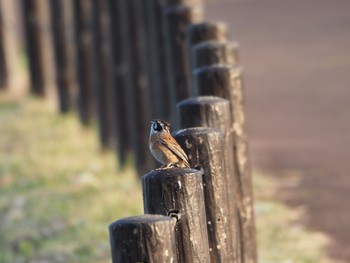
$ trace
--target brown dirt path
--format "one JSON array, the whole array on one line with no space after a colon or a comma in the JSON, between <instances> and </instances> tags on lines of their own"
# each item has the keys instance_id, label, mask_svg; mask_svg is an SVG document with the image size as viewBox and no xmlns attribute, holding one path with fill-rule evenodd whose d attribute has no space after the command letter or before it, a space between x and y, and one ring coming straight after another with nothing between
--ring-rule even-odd
<instances>
[{"instance_id":1,"label":"brown dirt path","mask_svg":"<svg viewBox=\"0 0 350 263\"><path fill-rule=\"evenodd\" d=\"M331 258L350 263L350 40L350 0L311 0L307 1L297 0L206 0L206 12L208 18L229 22L233 39L240 43L241 60L245 70L246 92L246 101L251 153L255 169L263 169L279 176L281 184L281 192L280 199L292 207L301 206L305 207L306 213L302 220L311 229L325 233L333 240L327 251ZM286 171L297 171L298 180L293 183L285 178Z\"/></svg>"}]
</instances>

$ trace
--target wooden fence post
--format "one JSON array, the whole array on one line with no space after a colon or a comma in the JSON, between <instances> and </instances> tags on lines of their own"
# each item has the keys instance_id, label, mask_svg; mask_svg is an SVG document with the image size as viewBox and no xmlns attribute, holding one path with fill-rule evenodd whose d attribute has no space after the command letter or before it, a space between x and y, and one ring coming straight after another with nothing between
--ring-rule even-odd
<instances>
[{"instance_id":1,"label":"wooden fence post","mask_svg":"<svg viewBox=\"0 0 350 263\"><path fill-rule=\"evenodd\" d=\"M0 89L4 88L9 89L24 90L26 85L24 83L26 80L25 74L21 69L21 59L23 56L22 48L23 38L18 29L23 27L23 23L22 19L18 19L19 11L18 13L19 1L12 1L0 0Z\"/></svg>"},{"instance_id":2,"label":"wooden fence post","mask_svg":"<svg viewBox=\"0 0 350 263\"><path fill-rule=\"evenodd\" d=\"M157 114L160 110L160 103L159 96L161 92L160 87L158 82L155 78L155 73L159 74L159 72L155 72L155 67L158 61L151 46L155 44L152 39L155 38L154 31L155 23L154 25L155 13L155 3L148 0L143 1L138 1L137 5L140 11L140 21L139 25L141 29L142 36L143 42L142 49L144 57L144 70L147 80L147 89L148 93L147 95L149 111L149 118L152 119L156 118Z\"/></svg>"},{"instance_id":3,"label":"wooden fence post","mask_svg":"<svg viewBox=\"0 0 350 263\"><path fill-rule=\"evenodd\" d=\"M143 25L144 21L141 3L139 0L121 0L122 7L121 10L121 15L123 31L122 40L122 47L125 53L125 58L127 62L129 72L127 75L128 81L126 89L128 113L130 124L129 128L131 144L135 160L137 171L140 176L153 168L155 163L149 151L148 144L150 121L150 115L149 106L150 100L148 92L149 87L148 84L146 64L146 44L145 33Z\"/></svg>"},{"instance_id":4,"label":"wooden fence post","mask_svg":"<svg viewBox=\"0 0 350 263\"><path fill-rule=\"evenodd\" d=\"M176 128L176 103L189 97L190 92L189 87L190 70L189 69L189 57L185 39L185 31L187 26L193 23L196 23L202 20L203 14L202 7L200 6L175 5L163 8L163 13L164 33L166 45L167 75L170 98L170 102L169 106L171 111L171 116L170 120Z\"/></svg>"},{"instance_id":5,"label":"wooden fence post","mask_svg":"<svg viewBox=\"0 0 350 263\"><path fill-rule=\"evenodd\" d=\"M173 167L166 169L156 169L143 176L142 181L143 190L144 212L152 214L161 214L176 217L177 221L175 229L178 258L178 262L210 262L208 241L207 224L204 203L203 187L202 178L203 173L194 169Z\"/></svg>"},{"instance_id":6,"label":"wooden fence post","mask_svg":"<svg viewBox=\"0 0 350 263\"><path fill-rule=\"evenodd\" d=\"M212 22L204 21L206 22L196 23L198 24L189 25L186 30L186 37L187 45L189 49L193 46L201 42L210 40L225 41L229 38L229 34L227 24L223 22Z\"/></svg>"},{"instance_id":7,"label":"wooden fence post","mask_svg":"<svg viewBox=\"0 0 350 263\"><path fill-rule=\"evenodd\" d=\"M180 124L181 129L193 127L208 127L220 129L225 132L229 130L231 122L230 102L226 99L221 98L214 96L201 96L187 99L180 102L177 105L178 116Z\"/></svg>"},{"instance_id":8,"label":"wooden fence post","mask_svg":"<svg viewBox=\"0 0 350 263\"><path fill-rule=\"evenodd\" d=\"M66 69L66 78L68 82L67 84L69 88L69 97L70 101L69 104L71 109L78 112L78 104L77 100L78 96L78 87L77 64L77 59L76 38L74 22L75 21L73 3L72 5L72 0L62 0L62 9L64 21L63 26L64 26L66 55L67 62Z\"/></svg>"},{"instance_id":9,"label":"wooden fence post","mask_svg":"<svg viewBox=\"0 0 350 263\"><path fill-rule=\"evenodd\" d=\"M60 112L64 113L68 112L72 107L71 102L72 102L71 97L70 86L68 68L68 64L67 43L65 30L64 9L62 0L50 0L51 21L53 36L54 53L56 69L56 82L58 93Z\"/></svg>"},{"instance_id":10,"label":"wooden fence post","mask_svg":"<svg viewBox=\"0 0 350 263\"><path fill-rule=\"evenodd\" d=\"M239 215L237 205L237 199L240 198L238 184L239 180L238 175L235 171L233 152L233 133L231 127L232 119L231 117L230 104L228 100L212 96L204 96L187 99L177 104L178 115L180 120L180 128L203 127L217 128L224 132L224 139L225 143L223 148L226 170L223 176L224 176L227 183L227 195L228 207L230 211L230 217L228 218L231 229L228 235L231 235L232 241L232 251L233 253L232 262L241 262L241 247Z\"/></svg>"},{"instance_id":11,"label":"wooden fence post","mask_svg":"<svg viewBox=\"0 0 350 263\"><path fill-rule=\"evenodd\" d=\"M150 74L150 84L151 82L150 94L152 99L151 108L151 114L152 118L159 118L168 120L170 117L170 109L168 106L170 100L166 73L165 46L163 34L163 29L164 25L162 21L162 9L165 4L159 0L145 0L145 12L147 21L148 47L148 53L151 59L149 60Z\"/></svg>"},{"instance_id":12,"label":"wooden fence post","mask_svg":"<svg viewBox=\"0 0 350 263\"><path fill-rule=\"evenodd\" d=\"M30 74L30 89L33 94L40 96L54 98L56 99L56 94L54 72L52 35L51 34L51 24L49 16L49 1L41 0L22 0L22 11L25 33L26 48L28 57Z\"/></svg>"},{"instance_id":13,"label":"wooden fence post","mask_svg":"<svg viewBox=\"0 0 350 263\"><path fill-rule=\"evenodd\" d=\"M79 84L78 99L78 105L81 122L85 125L90 124L95 114L95 108L96 104L94 98L94 86L96 82L96 69L95 67L92 30L93 30L92 19L92 6L91 0L73 0L74 7L75 29L76 41L77 63L78 86Z\"/></svg>"},{"instance_id":14,"label":"wooden fence post","mask_svg":"<svg viewBox=\"0 0 350 263\"><path fill-rule=\"evenodd\" d=\"M214 65L197 69L194 74L195 76L195 94L202 95L213 95L228 99L230 102L231 114L233 118L233 124L231 128L234 132L234 156L236 172L239 176L239 187L241 195L237 201L239 210L241 223L243 262L257 262L257 254L255 230L255 222L253 198L252 179L248 152L247 137L245 123L245 116L243 98L243 89L242 72L241 68L224 65Z\"/></svg>"},{"instance_id":15,"label":"wooden fence post","mask_svg":"<svg viewBox=\"0 0 350 263\"><path fill-rule=\"evenodd\" d=\"M189 71L190 69L190 76L189 80L190 80L189 86L191 90L190 92L192 95L193 76L192 72L197 67L194 67L194 62L192 61L192 57L191 53L192 47L202 42L212 40L221 41L225 41L229 38L229 34L227 24L223 22L210 22L206 21L200 23L189 25L186 30L186 37L187 47L190 64Z\"/></svg>"},{"instance_id":16,"label":"wooden fence post","mask_svg":"<svg viewBox=\"0 0 350 263\"><path fill-rule=\"evenodd\" d=\"M124 51L122 43L122 30L123 24L121 20L121 1L117 0L109 0L109 7L111 23L111 32L110 30L112 45L112 50L111 54L113 61L113 81L114 85L112 98L114 102L113 104L114 128L116 140L116 146L119 162L122 167L125 163L126 157L131 149L131 141L128 127L130 127L130 119L126 113L127 111L127 99L126 95L127 83L127 79L126 75L128 74L127 69L126 60L124 55Z\"/></svg>"},{"instance_id":17,"label":"wooden fence post","mask_svg":"<svg viewBox=\"0 0 350 263\"><path fill-rule=\"evenodd\" d=\"M175 237L175 233L174 228L177 221L173 218L161 215L143 215L120 219L109 226L109 229L113 263L132 263L139 262L170 263L177 263Z\"/></svg>"},{"instance_id":18,"label":"wooden fence post","mask_svg":"<svg viewBox=\"0 0 350 263\"><path fill-rule=\"evenodd\" d=\"M206 66L217 64L224 64L234 66L239 63L238 48L238 42L214 41L206 41L196 45L192 47L191 52L191 60L193 64L193 70Z\"/></svg>"},{"instance_id":19,"label":"wooden fence post","mask_svg":"<svg viewBox=\"0 0 350 263\"><path fill-rule=\"evenodd\" d=\"M162 16L162 9L171 5L184 4L201 4L203 0L144 0L144 10L146 15L148 40L148 53L151 59L149 60L151 87L150 92L152 100L151 107L151 112L152 118L159 118L169 120L170 118L170 109L169 105L170 99L167 76L166 63L165 40L163 35L165 31Z\"/></svg>"},{"instance_id":20,"label":"wooden fence post","mask_svg":"<svg viewBox=\"0 0 350 263\"><path fill-rule=\"evenodd\" d=\"M8 78L7 62L6 60L5 49L4 44L5 46L4 39L4 25L2 11L2 7L0 3L0 89L1 89L7 86Z\"/></svg>"},{"instance_id":21,"label":"wooden fence post","mask_svg":"<svg viewBox=\"0 0 350 263\"><path fill-rule=\"evenodd\" d=\"M200 167L204 169L203 180L203 187L205 203L207 223L209 243L210 262L237 262L236 257L237 248L233 245L237 236L233 232L232 225L235 221L234 219L235 215L230 208L232 201L228 199L227 188L228 186L224 154L224 135L220 130L211 128L201 127L183 129L173 135L183 148L189 157L191 167Z\"/></svg>"},{"instance_id":22,"label":"wooden fence post","mask_svg":"<svg viewBox=\"0 0 350 263\"><path fill-rule=\"evenodd\" d=\"M30 89L32 93L37 95L44 96L45 94L44 81L42 59L41 53L40 51L42 48L39 38L39 21L37 4L37 0L22 0L22 10L25 33L26 50L27 52L29 65L30 77Z\"/></svg>"},{"instance_id":23,"label":"wooden fence post","mask_svg":"<svg viewBox=\"0 0 350 263\"><path fill-rule=\"evenodd\" d=\"M95 91L97 103L97 110L100 140L102 147L113 149L115 144L115 136L113 124L113 112L112 107L113 101L112 90L114 85L112 75L112 67L110 27L110 21L108 4L108 0L92 0L93 11L94 37L95 60L97 73L96 72L97 79L96 77Z\"/></svg>"}]
</instances>

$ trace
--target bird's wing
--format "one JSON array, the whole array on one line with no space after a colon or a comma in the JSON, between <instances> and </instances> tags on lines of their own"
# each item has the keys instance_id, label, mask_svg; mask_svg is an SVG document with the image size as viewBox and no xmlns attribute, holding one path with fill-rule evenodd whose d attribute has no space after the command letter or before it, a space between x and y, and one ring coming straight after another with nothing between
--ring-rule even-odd
<instances>
[{"instance_id":1,"label":"bird's wing","mask_svg":"<svg viewBox=\"0 0 350 263\"><path fill-rule=\"evenodd\" d=\"M173 137L169 136L170 137L160 138L160 142L176 155L185 162L189 163L188 162L188 158L186 154L181 147Z\"/></svg>"}]
</instances>

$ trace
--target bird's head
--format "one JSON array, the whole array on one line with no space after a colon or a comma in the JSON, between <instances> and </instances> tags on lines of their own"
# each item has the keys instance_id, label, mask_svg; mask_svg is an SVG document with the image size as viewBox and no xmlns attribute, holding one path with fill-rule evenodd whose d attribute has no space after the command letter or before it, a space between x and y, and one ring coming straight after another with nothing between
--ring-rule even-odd
<instances>
[{"instance_id":1,"label":"bird's head","mask_svg":"<svg viewBox=\"0 0 350 263\"><path fill-rule=\"evenodd\" d=\"M170 125L171 124L163 120L157 119L155 119L151 121L151 134L157 133L164 132L170 133L169 127Z\"/></svg>"}]
</instances>

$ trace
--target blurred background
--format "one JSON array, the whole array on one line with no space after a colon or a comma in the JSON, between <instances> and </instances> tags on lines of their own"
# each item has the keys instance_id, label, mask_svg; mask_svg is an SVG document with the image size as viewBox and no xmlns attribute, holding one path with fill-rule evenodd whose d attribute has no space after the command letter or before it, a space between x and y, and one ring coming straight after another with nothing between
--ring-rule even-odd
<instances>
[{"instance_id":1,"label":"blurred background","mask_svg":"<svg viewBox=\"0 0 350 263\"><path fill-rule=\"evenodd\" d=\"M245 69L247 118L253 167L273 174L279 188L276 198L292 208L303 209L303 215L300 220L310 229L324 233L330 237L333 242L324 249L333 259L341 259L345 262L350 261L350 238L349 231L350 206L347 201L350 197L350 167L348 159L350 152L350 54L347 49L350 43L350 18L349 14L350 2L344 0L328 1L319 0L303 1L279 1L275 0L253 1L223 1L209 1L207 11L209 16L230 22L232 36L240 42L241 59Z\"/></svg>"},{"instance_id":2,"label":"blurred background","mask_svg":"<svg viewBox=\"0 0 350 263\"><path fill-rule=\"evenodd\" d=\"M350 152L350 53L347 49L350 45L350 2L346 0L308 0L205 0L205 17L210 20L219 20L228 23L232 40L239 42L240 60L244 70L246 109L250 151L252 161L260 262L350 262L350 219L350 163L348 159ZM70 71L66 79L73 88L63 95L57 92L59 66L53 62L67 63L79 53L86 65L95 59L89 56L91 49L67 49L63 61L55 52L53 26L58 9L50 9L55 1L20 1L0 0L0 248L0 262L110 262L108 224L119 218L143 213L140 181L137 176L148 167L137 167L137 161L128 155L116 156L113 138L107 142L97 120L86 111L81 111L83 97L66 105L58 104L58 96L78 97L79 83L85 81L78 66ZM38 28L41 34L36 37L42 51L35 60L43 61L45 72L42 79L31 79L29 74L30 60L26 52L26 25L36 19L22 12L33 8L28 2L36 2L41 21ZM68 25L67 42L76 43L73 31L93 23L83 19L72 9L68 18L77 28ZM100 67L85 69L85 75L99 69L111 61L100 59ZM102 32L92 48L98 49L105 36ZM62 0L65 7L83 1ZM89 35L83 35L84 43L89 43ZM112 56L101 52L96 57ZM108 79L108 71L101 81ZM127 74L127 68L118 70Z\"/></svg>"}]
</instances>

